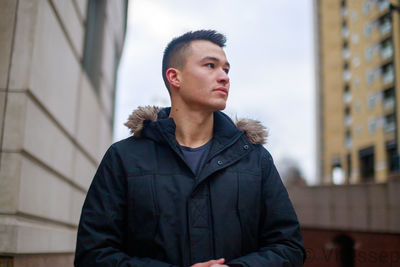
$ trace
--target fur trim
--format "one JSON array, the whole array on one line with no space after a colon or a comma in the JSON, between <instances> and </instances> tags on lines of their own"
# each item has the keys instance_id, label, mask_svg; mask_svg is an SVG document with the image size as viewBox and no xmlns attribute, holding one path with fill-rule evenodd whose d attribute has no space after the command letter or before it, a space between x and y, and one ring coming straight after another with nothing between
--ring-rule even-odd
<instances>
[{"instance_id":1,"label":"fur trim","mask_svg":"<svg viewBox=\"0 0 400 267\"><path fill-rule=\"evenodd\" d=\"M157 116L159 112L162 108L154 106L145 106L143 107L138 107L128 118L128 120L124 125L129 128L131 133L135 136L140 137L142 129L143 129L143 122L146 120L155 121L157 120Z\"/></svg>"},{"instance_id":2,"label":"fur trim","mask_svg":"<svg viewBox=\"0 0 400 267\"><path fill-rule=\"evenodd\" d=\"M138 107L129 117L128 120L124 125L128 127L131 133L135 136L140 137L143 127L143 123L145 120L156 121L158 113L162 108L154 106L146 106L142 107ZM266 129L259 121L250 119L240 119L235 122L236 127L241 130L245 132L246 136L251 143L256 144L265 144L268 134Z\"/></svg>"},{"instance_id":3,"label":"fur trim","mask_svg":"<svg viewBox=\"0 0 400 267\"><path fill-rule=\"evenodd\" d=\"M268 135L268 133L266 129L259 121L250 119L240 119L235 122L236 127L241 130L245 132L246 136L251 143L256 144L260 144L262 145L266 143L266 139Z\"/></svg>"}]
</instances>

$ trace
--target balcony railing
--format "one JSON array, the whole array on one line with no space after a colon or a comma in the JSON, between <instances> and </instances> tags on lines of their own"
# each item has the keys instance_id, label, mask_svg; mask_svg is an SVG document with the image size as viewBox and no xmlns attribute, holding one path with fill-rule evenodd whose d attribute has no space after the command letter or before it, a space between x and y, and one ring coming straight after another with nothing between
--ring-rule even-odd
<instances>
[{"instance_id":1,"label":"balcony railing","mask_svg":"<svg viewBox=\"0 0 400 267\"><path fill-rule=\"evenodd\" d=\"M387 0L379 0L377 3L377 4L379 11L382 11L388 9L390 5L390 2Z\"/></svg>"},{"instance_id":2,"label":"balcony railing","mask_svg":"<svg viewBox=\"0 0 400 267\"><path fill-rule=\"evenodd\" d=\"M382 80L384 85L392 83L394 80L394 71L393 66L390 66L386 68L387 69L383 71L382 76Z\"/></svg>"},{"instance_id":3,"label":"balcony railing","mask_svg":"<svg viewBox=\"0 0 400 267\"><path fill-rule=\"evenodd\" d=\"M347 69L346 68L343 72L343 80L347 82L350 81L351 77L351 72Z\"/></svg>"},{"instance_id":4,"label":"balcony railing","mask_svg":"<svg viewBox=\"0 0 400 267\"><path fill-rule=\"evenodd\" d=\"M346 27L342 27L341 33L343 38L345 38L349 37L349 29Z\"/></svg>"},{"instance_id":5,"label":"balcony railing","mask_svg":"<svg viewBox=\"0 0 400 267\"><path fill-rule=\"evenodd\" d=\"M389 18L384 18L379 27L381 35L384 35L390 32L391 32L392 26L390 21Z\"/></svg>"},{"instance_id":6,"label":"balcony railing","mask_svg":"<svg viewBox=\"0 0 400 267\"><path fill-rule=\"evenodd\" d=\"M352 98L352 94L349 92L345 92L343 96L343 102L344 100L345 104L349 104L351 102Z\"/></svg>"},{"instance_id":7,"label":"balcony railing","mask_svg":"<svg viewBox=\"0 0 400 267\"><path fill-rule=\"evenodd\" d=\"M345 126L351 126L352 121L352 117L350 115L346 115L345 118Z\"/></svg>"},{"instance_id":8,"label":"balcony railing","mask_svg":"<svg viewBox=\"0 0 400 267\"><path fill-rule=\"evenodd\" d=\"M390 123L385 123L384 129L385 131L385 133L390 133L395 131L396 127L396 126L395 122L388 122Z\"/></svg>"},{"instance_id":9,"label":"balcony railing","mask_svg":"<svg viewBox=\"0 0 400 267\"><path fill-rule=\"evenodd\" d=\"M351 57L350 56L351 54L349 49L347 48L343 48L342 53L343 59L347 59Z\"/></svg>"},{"instance_id":10,"label":"balcony railing","mask_svg":"<svg viewBox=\"0 0 400 267\"><path fill-rule=\"evenodd\" d=\"M381 50L380 53L381 51L381 56L382 60L384 60L392 57L393 55L393 48L391 44L387 44L383 46L382 46Z\"/></svg>"},{"instance_id":11,"label":"balcony railing","mask_svg":"<svg viewBox=\"0 0 400 267\"><path fill-rule=\"evenodd\" d=\"M391 98L386 98L384 101L384 108L385 110L389 110L393 109L395 105L395 101L394 97L389 97Z\"/></svg>"}]
</instances>

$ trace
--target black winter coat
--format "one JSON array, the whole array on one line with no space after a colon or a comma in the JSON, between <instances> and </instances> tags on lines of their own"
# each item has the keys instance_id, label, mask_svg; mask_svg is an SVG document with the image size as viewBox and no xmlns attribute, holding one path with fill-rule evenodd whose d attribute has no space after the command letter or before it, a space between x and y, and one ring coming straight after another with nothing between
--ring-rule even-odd
<instances>
[{"instance_id":1,"label":"black winter coat","mask_svg":"<svg viewBox=\"0 0 400 267\"><path fill-rule=\"evenodd\" d=\"M106 153L90 186L83 208L79 226L75 259L75 266L189 266L193 264L223 257L230 266L301 266L305 255L297 217L269 153L261 144L265 137L264 128L255 121L245 120L239 122L238 126L246 131L239 130L229 118L221 112L214 112L214 133L212 145L204 167L196 177L186 163L175 137L175 125L172 118L168 118L169 110L146 107L134 112L127 124L134 133L134 136L113 144Z\"/></svg>"}]
</instances>

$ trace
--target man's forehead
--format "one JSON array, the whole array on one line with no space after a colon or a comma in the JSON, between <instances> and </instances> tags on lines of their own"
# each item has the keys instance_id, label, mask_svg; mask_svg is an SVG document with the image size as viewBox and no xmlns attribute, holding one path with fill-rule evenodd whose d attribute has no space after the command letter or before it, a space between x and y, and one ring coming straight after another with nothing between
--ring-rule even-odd
<instances>
[{"instance_id":1,"label":"man's forehead","mask_svg":"<svg viewBox=\"0 0 400 267\"><path fill-rule=\"evenodd\" d=\"M219 46L218 45L206 40L195 40L190 43L189 47L189 55L195 56L201 58L210 57L215 58L219 60L226 61L226 55L223 49Z\"/></svg>"}]
</instances>

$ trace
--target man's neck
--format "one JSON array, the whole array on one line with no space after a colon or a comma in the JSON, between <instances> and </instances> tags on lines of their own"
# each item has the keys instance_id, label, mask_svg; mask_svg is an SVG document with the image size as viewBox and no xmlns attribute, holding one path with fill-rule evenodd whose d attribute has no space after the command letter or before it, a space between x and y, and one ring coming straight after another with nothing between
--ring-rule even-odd
<instances>
[{"instance_id":1,"label":"man's neck","mask_svg":"<svg viewBox=\"0 0 400 267\"><path fill-rule=\"evenodd\" d=\"M189 147L194 148L199 147L205 144L212 139L213 135L213 112L198 111L190 110L182 108L177 108L172 105L171 111L169 116L173 118L176 126L175 135L177 140L180 145Z\"/></svg>"}]
</instances>

